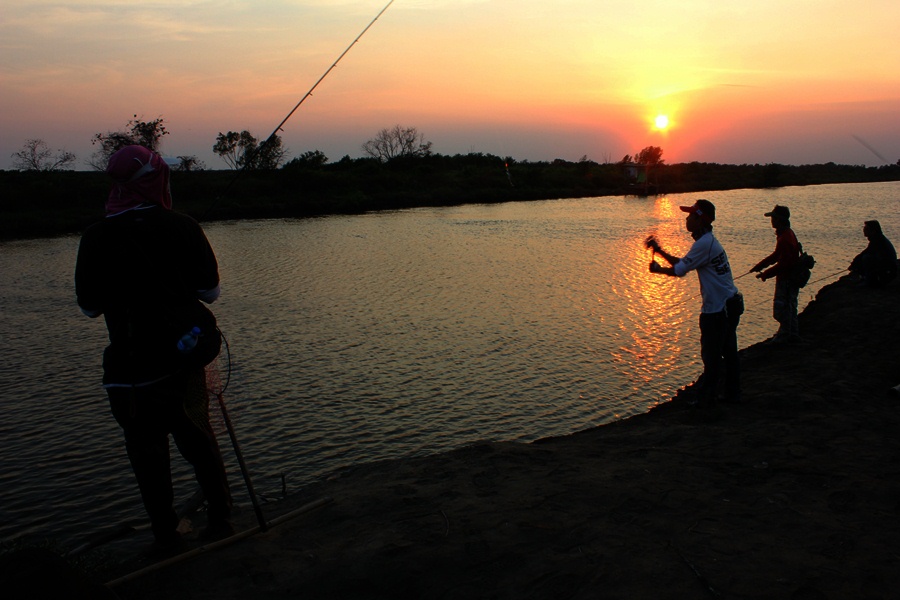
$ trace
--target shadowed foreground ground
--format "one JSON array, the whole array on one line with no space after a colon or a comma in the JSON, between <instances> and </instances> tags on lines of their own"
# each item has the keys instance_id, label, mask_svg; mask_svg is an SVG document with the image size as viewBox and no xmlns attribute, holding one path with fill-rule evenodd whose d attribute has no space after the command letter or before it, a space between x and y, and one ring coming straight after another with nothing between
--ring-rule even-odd
<instances>
[{"instance_id":1,"label":"shadowed foreground ground","mask_svg":"<svg viewBox=\"0 0 900 600\"><path fill-rule=\"evenodd\" d=\"M477 445L435 456L378 463L357 467L266 510L268 518L327 495L332 502L244 540L116 586L114 592L124 599L353 598L622 598L782 598L800 600L851 598L897 598L900 588L900 400L888 392L900 382L900 356L897 352L900 285L870 291L844 279L824 289L801 317L802 346L755 346L742 352L744 404L726 406L720 421L700 423L680 397L642 416L567 436L528 444L504 443ZM762 306L747 317L767 319L769 306ZM241 525L253 525L252 511L246 510Z\"/></svg>"}]
</instances>

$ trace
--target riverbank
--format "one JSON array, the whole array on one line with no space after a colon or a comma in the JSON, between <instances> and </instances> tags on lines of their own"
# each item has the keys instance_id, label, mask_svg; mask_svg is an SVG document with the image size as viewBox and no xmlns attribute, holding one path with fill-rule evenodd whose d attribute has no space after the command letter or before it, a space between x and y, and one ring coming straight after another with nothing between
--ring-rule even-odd
<instances>
[{"instance_id":1,"label":"riverbank","mask_svg":"<svg viewBox=\"0 0 900 600\"><path fill-rule=\"evenodd\" d=\"M347 470L278 504L262 505L269 520L324 497L332 501L256 535L114 587L120 599L357 598L788 598L793 599L892 598L900 587L900 556L897 552L900 505L900 400L888 391L900 382L896 348L900 310L898 281L883 291L860 288L845 278L823 289L799 318L804 344L788 346L757 345L742 351L744 404L725 406L720 421L700 423L680 397L646 414L567 436L527 444L499 443L475 445L435 456L380 462ZM253 511L246 507L237 517L241 529L255 525ZM127 564L113 578L131 572Z\"/></svg>"},{"instance_id":2,"label":"riverbank","mask_svg":"<svg viewBox=\"0 0 900 600\"><path fill-rule=\"evenodd\" d=\"M297 218L411 208L620 195L626 196L845 183L900 181L900 165L869 167L857 165L723 165L711 163L661 164L653 169L653 185L634 183L619 163L600 164L588 161L519 162L490 155L472 154L452 156L437 155L382 163L373 159L349 159L317 166L290 165L275 171L196 171L171 173L174 208L202 222L249 219ZM109 191L109 179L103 172L32 172L0 171L0 189L9 201L0 203L0 241L78 234L103 216L103 207Z\"/></svg>"},{"instance_id":3,"label":"riverbank","mask_svg":"<svg viewBox=\"0 0 900 600\"><path fill-rule=\"evenodd\" d=\"M897 553L900 504L900 405L888 390L898 383L896 344L900 311L897 282L886 290L860 289L846 278L824 289L801 316L802 346L754 346L742 352L744 404L726 406L721 421L698 424L679 398L645 415L568 436L526 444L505 443L477 445L431 457L383 462L356 468L309 489L283 506L264 507L273 516L325 496L333 502L233 545L118 587L120 598L395 598L814 598L891 598L900 587L900 557ZM252 511L242 517L252 526Z\"/></svg>"}]
</instances>

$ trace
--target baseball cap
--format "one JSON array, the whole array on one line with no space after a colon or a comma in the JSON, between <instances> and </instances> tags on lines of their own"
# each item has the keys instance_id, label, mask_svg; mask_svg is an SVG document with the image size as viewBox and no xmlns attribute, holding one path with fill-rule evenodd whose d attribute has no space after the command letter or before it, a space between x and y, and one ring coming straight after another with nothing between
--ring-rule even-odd
<instances>
[{"instance_id":1,"label":"baseball cap","mask_svg":"<svg viewBox=\"0 0 900 600\"><path fill-rule=\"evenodd\" d=\"M779 205L776 205L773 210L764 214L764 216L769 217L775 216L786 219L790 219L790 211L788 207Z\"/></svg>"},{"instance_id":2,"label":"baseball cap","mask_svg":"<svg viewBox=\"0 0 900 600\"><path fill-rule=\"evenodd\" d=\"M680 206L680 210L691 214L695 214L700 217L703 222L710 225L715 219L715 207L712 202L705 199L699 199L691 206Z\"/></svg>"}]
</instances>

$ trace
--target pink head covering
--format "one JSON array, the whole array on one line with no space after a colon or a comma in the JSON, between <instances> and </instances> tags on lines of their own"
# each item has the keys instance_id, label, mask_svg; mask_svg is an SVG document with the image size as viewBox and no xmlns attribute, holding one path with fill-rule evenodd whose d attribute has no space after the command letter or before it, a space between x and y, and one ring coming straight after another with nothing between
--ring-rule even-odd
<instances>
[{"instance_id":1,"label":"pink head covering","mask_svg":"<svg viewBox=\"0 0 900 600\"><path fill-rule=\"evenodd\" d=\"M159 155L144 147L136 145L130 145L119 150L110 157L106 173L114 180L106 206L107 215L116 214L143 204L156 204L168 210L172 208L172 201L169 182L170 174L169 167Z\"/></svg>"}]
</instances>

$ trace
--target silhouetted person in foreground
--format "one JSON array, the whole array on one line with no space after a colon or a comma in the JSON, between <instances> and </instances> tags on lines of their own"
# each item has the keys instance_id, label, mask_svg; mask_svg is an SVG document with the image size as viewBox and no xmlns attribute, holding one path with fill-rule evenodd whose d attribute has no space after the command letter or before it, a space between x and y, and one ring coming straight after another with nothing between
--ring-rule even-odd
<instances>
[{"instance_id":1,"label":"silhouetted person in foreground","mask_svg":"<svg viewBox=\"0 0 900 600\"><path fill-rule=\"evenodd\" d=\"M123 430L126 448L155 537L155 551L175 550L182 544L173 499L168 437L171 433L180 452L193 466L208 505L208 526L200 535L207 539L222 538L234 532L230 523L232 500L220 450L209 420L209 403L204 368L179 363L177 344L186 320L193 320L203 309L199 301L210 303L219 297L219 277L216 257L198 222L172 210L168 167L160 156L141 146L127 146L109 159L107 172L114 182L106 205L106 218L86 229L80 242L75 273L77 301L83 313L92 318L104 315L110 342L103 354L103 381L113 415Z\"/></svg>"},{"instance_id":2,"label":"silhouetted person in foreground","mask_svg":"<svg viewBox=\"0 0 900 600\"><path fill-rule=\"evenodd\" d=\"M864 221L863 233L869 241L868 245L860 254L855 257L849 266L849 270L862 284L873 287L881 287L896 278L898 270L897 255L895 248L883 233L879 221L875 220Z\"/></svg>"},{"instance_id":3,"label":"silhouetted person in foreground","mask_svg":"<svg viewBox=\"0 0 900 600\"><path fill-rule=\"evenodd\" d=\"M740 402L740 372L736 331L744 308L743 299L734 283L732 271L725 251L712 232L712 223L715 219L715 206L708 200L700 199L692 206L681 206L680 210L687 212L686 227L695 241L688 252L683 258L676 258L661 248L656 238L650 235L644 243L668 262L672 267L663 267L654 261L650 262L650 272L672 276L682 277L692 270L697 272L700 284L702 304L699 322L701 339L701 356L704 367L699 393L698 406L705 409L715 408L717 401L717 390L722 364L725 369L725 402Z\"/></svg>"},{"instance_id":4,"label":"silhouetted person in foreground","mask_svg":"<svg viewBox=\"0 0 900 600\"><path fill-rule=\"evenodd\" d=\"M772 226L776 233L776 247L773 253L756 264L750 271L758 273L756 277L762 281L775 277L775 289L773 301L773 318L781 324L772 341L779 343L800 341L798 318L799 287L795 281L794 274L799 261L801 248L796 236L791 228L789 208L785 206L776 205L773 210L763 215L770 217Z\"/></svg>"}]
</instances>

